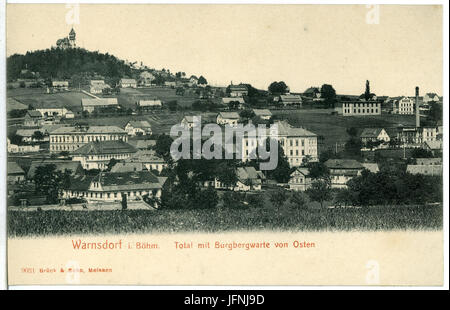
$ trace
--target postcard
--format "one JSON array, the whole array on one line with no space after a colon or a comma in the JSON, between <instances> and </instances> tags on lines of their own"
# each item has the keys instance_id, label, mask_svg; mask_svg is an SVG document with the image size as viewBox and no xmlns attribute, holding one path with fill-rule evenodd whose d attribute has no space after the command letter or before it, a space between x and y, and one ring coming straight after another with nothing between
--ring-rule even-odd
<instances>
[{"instance_id":1,"label":"postcard","mask_svg":"<svg viewBox=\"0 0 450 310\"><path fill-rule=\"evenodd\" d=\"M444 198L445 150L448 140L448 127L444 120L443 5L189 4L70 4L7 3L6 8L6 96L1 100L7 129L5 137L7 252L7 277L9 286L47 285L308 286L444 286L444 276Z\"/></svg>"}]
</instances>

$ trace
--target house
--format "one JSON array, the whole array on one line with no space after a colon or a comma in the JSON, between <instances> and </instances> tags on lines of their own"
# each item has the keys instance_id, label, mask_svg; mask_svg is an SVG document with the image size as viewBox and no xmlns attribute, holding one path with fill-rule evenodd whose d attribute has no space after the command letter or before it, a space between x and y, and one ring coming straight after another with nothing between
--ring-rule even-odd
<instances>
[{"instance_id":1,"label":"house","mask_svg":"<svg viewBox=\"0 0 450 310\"><path fill-rule=\"evenodd\" d=\"M427 103L432 102L439 102L440 100L439 96L435 93L429 93L425 94L423 98L423 102Z\"/></svg>"},{"instance_id":2,"label":"house","mask_svg":"<svg viewBox=\"0 0 450 310\"><path fill-rule=\"evenodd\" d=\"M345 116L362 116L377 115L381 115L381 104L380 102L372 101L343 101L342 104L342 115Z\"/></svg>"},{"instance_id":3,"label":"house","mask_svg":"<svg viewBox=\"0 0 450 310\"><path fill-rule=\"evenodd\" d=\"M363 168L368 170L369 172L374 173L378 173L379 171L379 167L377 163L362 163Z\"/></svg>"},{"instance_id":4,"label":"house","mask_svg":"<svg viewBox=\"0 0 450 310\"><path fill-rule=\"evenodd\" d=\"M441 140L436 140L434 141L426 141L423 145L424 148L430 151L434 154L436 154L442 151L442 147L443 145Z\"/></svg>"},{"instance_id":5,"label":"house","mask_svg":"<svg viewBox=\"0 0 450 310\"><path fill-rule=\"evenodd\" d=\"M32 153L39 152L40 148L40 145L38 144L22 144L16 145L18 144L12 144L9 138L7 138L7 152L10 153Z\"/></svg>"},{"instance_id":6,"label":"house","mask_svg":"<svg viewBox=\"0 0 450 310\"><path fill-rule=\"evenodd\" d=\"M22 142L28 142L26 143L34 142L38 142L49 141L49 138L44 130L39 128L35 128L37 129L18 129L15 134L21 137L22 137ZM37 131L38 132L40 133L38 135Z\"/></svg>"},{"instance_id":7,"label":"house","mask_svg":"<svg viewBox=\"0 0 450 310\"><path fill-rule=\"evenodd\" d=\"M313 86L309 88L303 93L303 96L309 98L313 99L317 99L321 97L321 93L319 87L313 87Z\"/></svg>"},{"instance_id":8,"label":"house","mask_svg":"<svg viewBox=\"0 0 450 310\"><path fill-rule=\"evenodd\" d=\"M166 87L176 87L176 81L165 81L164 84Z\"/></svg>"},{"instance_id":9,"label":"house","mask_svg":"<svg viewBox=\"0 0 450 310\"><path fill-rule=\"evenodd\" d=\"M156 140L129 140L128 143L136 148L140 150L145 150L152 149L156 144Z\"/></svg>"},{"instance_id":10,"label":"house","mask_svg":"<svg viewBox=\"0 0 450 310\"><path fill-rule=\"evenodd\" d=\"M429 176L442 176L443 172L443 166L441 165L407 165L406 173L415 174Z\"/></svg>"},{"instance_id":11,"label":"house","mask_svg":"<svg viewBox=\"0 0 450 310\"><path fill-rule=\"evenodd\" d=\"M131 120L126 124L124 129L128 134L129 136L144 135L151 135L152 131L151 126L148 121L144 120Z\"/></svg>"},{"instance_id":12,"label":"house","mask_svg":"<svg viewBox=\"0 0 450 310\"><path fill-rule=\"evenodd\" d=\"M128 162L122 161L117 163L112 167L110 172L114 173L118 173L133 172L147 171L146 167L141 163L139 162Z\"/></svg>"},{"instance_id":13,"label":"house","mask_svg":"<svg viewBox=\"0 0 450 310\"><path fill-rule=\"evenodd\" d=\"M400 99L395 101L394 100L393 109L393 114L411 115L415 113L415 100L412 98L408 97L404 97Z\"/></svg>"},{"instance_id":14,"label":"house","mask_svg":"<svg viewBox=\"0 0 450 310\"><path fill-rule=\"evenodd\" d=\"M102 94L105 89L111 89L111 87L102 80L91 80L90 83L90 93L95 94Z\"/></svg>"},{"instance_id":15,"label":"house","mask_svg":"<svg viewBox=\"0 0 450 310\"><path fill-rule=\"evenodd\" d=\"M15 162L8 162L7 165L7 182L8 184L12 184L20 182L25 180L25 173L23 169Z\"/></svg>"},{"instance_id":16,"label":"house","mask_svg":"<svg viewBox=\"0 0 450 310\"><path fill-rule=\"evenodd\" d=\"M222 100L222 104L229 106L233 103L233 106L238 109L243 109L245 102L243 98L241 97L223 97Z\"/></svg>"},{"instance_id":17,"label":"house","mask_svg":"<svg viewBox=\"0 0 450 310\"><path fill-rule=\"evenodd\" d=\"M155 80L155 76L151 73L147 71L144 71L140 73L140 82L145 86L150 86L152 81Z\"/></svg>"},{"instance_id":18,"label":"house","mask_svg":"<svg viewBox=\"0 0 450 310\"><path fill-rule=\"evenodd\" d=\"M41 126L43 122L43 118L41 113L39 111L35 110L28 110L24 118L24 126L27 127L36 127Z\"/></svg>"},{"instance_id":19,"label":"house","mask_svg":"<svg viewBox=\"0 0 450 310\"><path fill-rule=\"evenodd\" d=\"M197 86L198 84L198 78L194 75L192 75L189 79L189 86Z\"/></svg>"},{"instance_id":20,"label":"house","mask_svg":"<svg viewBox=\"0 0 450 310\"><path fill-rule=\"evenodd\" d=\"M116 202L121 201L125 196L127 200L139 200L146 195L158 198L161 196L161 190L167 178L165 177L158 177L147 171L138 171L134 172L117 173L107 172L102 172L95 176L75 176L71 179L69 188L63 191L63 198L83 198L89 201L95 201Z\"/></svg>"},{"instance_id":21,"label":"house","mask_svg":"<svg viewBox=\"0 0 450 310\"><path fill-rule=\"evenodd\" d=\"M75 118L75 113L71 111L69 111L65 114L65 118L67 119L71 119Z\"/></svg>"},{"instance_id":22,"label":"house","mask_svg":"<svg viewBox=\"0 0 450 310\"><path fill-rule=\"evenodd\" d=\"M416 158L416 165L442 165L442 158L438 157L439 158Z\"/></svg>"},{"instance_id":23,"label":"house","mask_svg":"<svg viewBox=\"0 0 450 310\"><path fill-rule=\"evenodd\" d=\"M290 189L296 191L303 191L307 190L310 186L312 182L312 180L309 176L309 171L307 168L303 167L297 167L290 175L290 177L288 183Z\"/></svg>"},{"instance_id":24,"label":"house","mask_svg":"<svg viewBox=\"0 0 450 310\"><path fill-rule=\"evenodd\" d=\"M324 163L328 168L330 172L331 180L331 188L347 188L347 182L354 177L359 176L364 168L362 164L355 160L347 159L330 159Z\"/></svg>"},{"instance_id":25,"label":"house","mask_svg":"<svg viewBox=\"0 0 450 310\"><path fill-rule=\"evenodd\" d=\"M69 88L69 83L68 81L64 81L54 80L53 82L52 80L52 85L53 89L62 90L68 90Z\"/></svg>"},{"instance_id":26,"label":"house","mask_svg":"<svg viewBox=\"0 0 450 310\"><path fill-rule=\"evenodd\" d=\"M121 141L128 142L128 135L126 131L116 126L89 126L86 125L82 126L68 126L56 128L50 132L50 153L58 153L62 151L67 151L71 152L88 143L96 141L123 140Z\"/></svg>"},{"instance_id":27,"label":"house","mask_svg":"<svg viewBox=\"0 0 450 310\"><path fill-rule=\"evenodd\" d=\"M390 139L390 137L384 128L364 128L360 136L361 141L364 145L365 144L369 142L376 142L380 141L384 143L389 143Z\"/></svg>"},{"instance_id":28,"label":"house","mask_svg":"<svg viewBox=\"0 0 450 310\"><path fill-rule=\"evenodd\" d=\"M118 103L117 98L82 98L81 103L82 111L86 111L90 113L97 109L106 108L112 107L117 108L119 107Z\"/></svg>"},{"instance_id":29,"label":"house","mask_svg":"<svg viewBox=\"0 0 450 310\"><path fill-rule=\"evenodd\" d=\"M55 100L45 100L35 103L33 103L33 108L34 106L35 110L40 112L42 116L46 119L50 117L65 117L65 116L69 111L64 105L64 104Z\"/></svg>"},{"instance_id":30,"label":"house","mask_svg":"<svg viewBox=\"0 0 450 310\"><path fill-rule=\"evenodd\" d=\"M137 87L137 83L135 79L130 79L122 78L119 82L119 86L122 88L135 88Z\"/></svg>"},{"instance_id":31,"label":"house","mask_svg":"<svg viewBox=\"0 0 450 310\"><path fill-rule=\"evenodd\" d=\"M215 189L225 189L237 191L249 191L253 190L256 191L260 191L263 183L266 179L264 174L260 171L257 170L253 167L238 167L236 170L237 181L234 186L228 187L223 184L216 178L214 182Z\"/></svg>"},{"instance_id":32,"label":"house","mask_svg":"<svg viewBox=\"0 0 450 310\"><path fill-rule=\"evenodd\" d=\"M272 113L267 109L253 109L253 111L257 117L258 117L264 120L270 120L271 116L272 118Z\"/></svg>"},{"instance_id":33,"label":"house","mask_svg":"<svg viewBox=\"0 0 450 310\"><path fill-rule=\"evenodd\" d=\"M187 115L185 116L184 116L181 122L181 125L186 128L190 129L194 127L195 123L194 122L194 116L191 116Z\"/></svg>"},{"instance_id":34,"label":"house","mask_svg":"<svg viewBox=\"0 0 450 310\"><path fill-rule=\"evenodd\" d=\"M230 98L231 97L242 97L248 95L248 90L247 86L243 84L235 85L232 84L228 86Z\"/></svg>"},{"instance_id":35,"label":"house","mask_svg":"<svg viewBox=\"0 0 450 310\"><path fill-rule=\"evenodd\" d=\"M143 110L149 110L162 107L162 101L156 98L142 98L135 101L135 103L137 108Z\"/></svg>"},{"instance_id":36,"label":"house","mask_svg":"<svg viewBox=\"0 0 450 310\"><path fill-rule=\"evenodd\" d=\"M36 171L38 167L43 167L49 165L53 165L56 167L56 171L63 172L67 170L71 172L71 175L83 174L83 169L81 163L77 161L57 159L44 159L40 160L32 161L32 162L28 171L27 175L27 179L31 180L35 178Z\"/></svg>"},{"instance_id":37,"label":"house","mask_svg":"<svg viewBox=\"0 0 450 310\"><path fill-rule=\"evenodd\" d=\"M300 95L297 95L287 94L285 95L280 95L279 97L279 101L285 106L296 106L301 107L302 105L302 99Z\"/></svg>"},{"instance_id":38,"label":"house","mask_svg":"<svg viewBox=\"0 0 450 310\"><path fill-rule=\"evenodd\" d=\"M153 150L139 150L139 151L129 158L130 159L125 160L125 162L130 163L139 163L143 165L146 169L146 170L150 171L154 170L155 171L161 172L163 169L168 167L168 164L161 158L157 156Z\"/></svg>"},{"instance_id":39,"label":"house","mask_svg":"<svg viewBox=\"0 0 450 310\"><path fill-rule=\"evenodd\" d=\"M111 159L120 160L124 160L130 157L138 151L135 147L125 142L116 140L110 141L96 141L86 144L72 152L72 160L80 162L83 168L87 170L92 169L97 169L104 170L108 168L108 164Z\"/></svg>"},{"instance_id":40,"label":"house","mask_svg":"<svg viewBox=\"0 0 450 310\"><path fill-rule=\"evenodd\" d=\"M240 117L238 113L236 112L221 112L217 115L216 122L217 124L222 125L236 126L238 124Z\"/></svg>"}]
</instances>

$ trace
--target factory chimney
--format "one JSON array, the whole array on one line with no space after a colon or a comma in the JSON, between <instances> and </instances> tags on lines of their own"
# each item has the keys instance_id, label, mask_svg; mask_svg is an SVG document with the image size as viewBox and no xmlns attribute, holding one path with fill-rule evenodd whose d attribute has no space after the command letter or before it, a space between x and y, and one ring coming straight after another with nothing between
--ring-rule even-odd
<instances>
[{"instance_id":1,"label":"factory chimney","mask_svg":"<svg viewBox=\"0 0 450 310\"><path fill-rule=\"evenodd\" d=\"M419 128L420 126L420 117L419 100L419 87L416 87L415 90L415 99L416 117L416 128Z\"/></svg>"}]
</instances>

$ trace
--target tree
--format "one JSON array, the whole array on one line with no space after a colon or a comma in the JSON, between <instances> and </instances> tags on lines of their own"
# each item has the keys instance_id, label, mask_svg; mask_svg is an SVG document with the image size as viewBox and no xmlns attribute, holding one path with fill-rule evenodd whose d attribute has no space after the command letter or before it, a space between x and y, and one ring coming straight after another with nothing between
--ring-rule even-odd
<instances>
[{"instance_id":1,"label":"tree","mask_svg":"<svg viewBox=\"0 0 450 310\"><path fill-rule=\"evenodd\" d=\"M344 147L346 152L348 155L357 156L361 156L361 150L362 144L361 140L355 137L352 137L346 142Z\"/></svg>"},{"instance_id":2,"label":"tree","mask_svg":"<svg viewBox=\"0 0 450 310\"><path fill-rule=\"evenodd\" d=\"M351 137L356 137L358 132L357 128L353 127L349 127L351 128L347 128L346 131Z\"/></svg>"},{"instance_id":3,"label":"tree","mask_svg":"<svg viewBox=\"0 0 450 310\"><path fill-rule=\"evenodd\" d=\"M230 187L234 189L235 186L238 180L238 178L236 172L236 167L232 164L228 162L224 161L218 165L216 172L217 174L216 176L219 182L221 182L224 186L228 188Z\"/></svg>"},{"instance_id":4,"label":"tree","mask_svg":"<svg viewBox=\"0 0 450 310\"><path fill-rule=\"evenodd\" d=\"M207 83L206 77L205 79L203 76L200 76L198 80L198 84L201 85L206 85Z\"/></svg>"},{"instance_id":5,"label":"tree","mask_svg":"<svg viewBox=\"0 0 450 310\"><path fill-rule=\"evenodd\" d=\"M287 158L284 153L284 151L279 141L277 141L278 147L278 163L275 169L273 170L268 170L267 172L267 176L272 179L274 179L279 183L287 183L289 180L292 170L290 166ZM270 148L270 138L267 139L267 144L266 149L269 150Z\"/></svg>"},{"instance_id":6,"label":"tree","mask_svg":"<svg viewBox=\"0 0 450 310\"><path fill-rule=\"evenodd\" d=\"M300 220L300 215L301 211L307 209L307 199L306 195L302 192L298 191L296 191L292 193L290 200L290 201L295 209L297 210L297 220Z\"/></svg>"},{"instance_id":7,"label":"tree","mask_svg":"<svg viewBox=\"0 0 450 310\"><path fill-rule=\"evenodd\" d=\"M44 135L40 130L39 132L38 130L34 132L32 136L32 139L38 141L42 140L44 139Z\"/></svg>"},{"instance_id":8,"label":"tree","mask_svg":"<svg viewBox=\"0 0 450 310\"><path fill-rule=\"evenodd\" d=\"M47 196L47 202L52 203L56 203L62 191L70 186L70 177L71 173L68 169L63 172L56 170L56 166L53 164L49 164L51 165L46 165L37 167L35 172L34 181L36 185L35 190L36 194L41 194Z\"/></svg>"},{"instance_id":9,"label":"tree","mask_svg":"<svg viewBox=\"0 0 450 310\"><path fill-rule=\"evenodd\" d=\"M245 119L246 122L244 123L248 123L249 119L253 118L255 116L255 112L254 114L253 110L249 109L244 109L246 110L242 110L239 114L240 117L244 119Z\"/></svg>"},{"instance_id":10,"label":"tree","mask_svg":"<svg viewBox=\"0 0 450 310\"><path fill-rule=\"evenodd\" d=\"M287 92L288 86L284 83L286 82L280 81L281 82L274 81L269 85L268 89L271 94L284 94Z\"/></svg>"},{"instance_id":11,"label":"tree","mask_svg":"<svg viewBox=\"0 0 450 310\"><path fill-rule=\"evenodd\" d=\"M211 187L210 187L205 190L199 190L195 196L195 205L197 208L206 209L211 209L216 207L219 200L217 193L215 189Z\"/></svg>"},{"instance_id":12,"label":"tree","mask_svg":"<svg viewBox=\"0 0 450 310\"><path fill-rule=\"evenodd\" d=\"M335 107L336 97L336 92L332 85L327 84L323 84L320 91L321 93L321 98L323 98L325 103L326 107L330 108L334 108Z\"/></svg>"},{"instance_id":13,"label":"tree","mask_svg":"<svg viewBox=\"0 0 450 310\"><path fill-rule=\"evenodd\" d=\"M155 150L156 154L166 160L170 159L170 148L173 142L173 138L165 134L161 134L157 139L155 145Z\"/></svg>"},{"instance_id":14,"label":"tree","mask_svg":"<svg viewBox=\"0 0 450 310\"><path fill-rule=\"evenodd\" d=\"M280 209L283 205L286 200L286 192L285 190L281 188L278 188L271 192L270 193L270 201L277 209L277 213L279 214Z\"/></svg>"},{"instance_id":15,"label":"tree","mask_svg":"<svg viewBox=\"0 0 450 310\"><path fill-rule=\"evenodd\" d=\"M307 190L306 192L309 197L312 201L316 201L320 203L321 207L323 207L323 202L332 199L330 182L327 180L315 180Z\"/></svg>"},{"instance_id":16,"label":"tree","mask_svg":"<svg viewBox=\"0 0 450 310\"><path fill-rule=\"evenodd\" d=\"M309 171L309 177L313 179L321 179L328 178L329 176L329 169L325 164L324 162L310 162L307 166L307 167Z\"/></svg>"},{"instance_id":17,"label":"tree","mask_svg":"<svg viewBox=\"0 0 450 310\"><path fill-rule=\"evenodd\" d=\"M111 158L108 163L107 166L106 171L111 171L112 167L114 167L119 161L117 159L113 158Z\"/></svg>"}]
</instances>

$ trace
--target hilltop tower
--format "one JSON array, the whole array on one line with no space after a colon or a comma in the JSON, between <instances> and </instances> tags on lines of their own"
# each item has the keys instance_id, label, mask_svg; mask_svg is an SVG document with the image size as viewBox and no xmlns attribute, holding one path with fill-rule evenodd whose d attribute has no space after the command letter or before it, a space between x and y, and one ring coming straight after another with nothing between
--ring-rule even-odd
<instances>
[{"instance_id":1,"label":"hilltop tower","mask_svg":"<svg viewBox=\"0 0 450 310\"><path fill-rule=\"evenodd\" d=\"M69 41L72 48L76 47L76 34L73 28L73 26L69 34Z\"/></svg>"}]
</instances>

